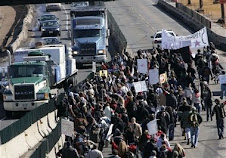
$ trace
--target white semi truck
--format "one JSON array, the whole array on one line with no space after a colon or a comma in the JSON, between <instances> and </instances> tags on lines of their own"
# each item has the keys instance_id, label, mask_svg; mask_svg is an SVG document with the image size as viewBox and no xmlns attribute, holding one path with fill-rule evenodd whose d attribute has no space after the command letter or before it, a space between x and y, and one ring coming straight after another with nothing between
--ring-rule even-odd
<instances>
[{"instance_id":1,"label":"white semi truck","mask_svg":"<svg viewBox=\"0 0 226 158\"><path fill-rule=\"evenodd\" d=\"M78 71L76 67L76 61L67 50L66 46L62 44L50 45L43 46L39 43L38 48L20 48L14 52L14 62L9 65L8 70L8 82L9 84L3 94L4 108L6 112L7 117L10 117L13 112L22 111L29 111L49 101L52 95L56 94L57 87L59 87L66 83L67 84L76 84L76 80L75 77Z\"/></svg>"}]
</instances>

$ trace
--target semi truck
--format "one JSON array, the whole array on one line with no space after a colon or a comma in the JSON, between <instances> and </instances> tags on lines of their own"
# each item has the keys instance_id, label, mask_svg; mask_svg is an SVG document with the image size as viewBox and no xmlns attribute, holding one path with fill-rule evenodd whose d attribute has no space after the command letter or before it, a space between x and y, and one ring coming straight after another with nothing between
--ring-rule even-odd
<instances>
[{"instance_id":1,"label":"semi truck","mask_svg":"<svg viewBox=\"0 0 226 158\"><path fill-rule=\"evenodd\" d=\"M73 7L70 12L71 22L71 31L70 35L71 41L71 47L72 55L76 60L76 62L80 65L93 62L100 63L105 62L107 61L108 45L108 39L110 35L110 31L108 27L107 9L106 8L102 6L97 6L81 5L78 7Z\"/></svg>"},{"instance_id":2,"label":"semi truck","mask_svg":"<svg viewBox=\"0 0 226 158\"><path fill-rule=\"evenodd\" d=\"M76 79L75 77L78 71L76 67L76 61L71 55L64 44L47 45L43 45L39 43L35 48L20 48L14 52L14 58L11 60L13 61L8 67L8 85L3 94L3 102L4 108L6 112L7 117L11 117L13 112L24 111L30 111L35 108L45 103L49 102L50 98L57 94L58 88L62 87L66 84L76 84Z\"/></svg>"}]
</instances>

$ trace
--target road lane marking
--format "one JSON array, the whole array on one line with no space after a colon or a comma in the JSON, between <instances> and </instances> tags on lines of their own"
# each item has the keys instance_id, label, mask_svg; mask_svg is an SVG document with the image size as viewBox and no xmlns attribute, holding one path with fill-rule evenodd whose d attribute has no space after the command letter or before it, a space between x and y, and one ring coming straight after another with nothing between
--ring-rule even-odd
<instances>
[{"instance_id":1,"label":"road lane marking","mask_svg":"<svg viewBox=\"0 0 226 158\"><path fill-rule=\"evenodd\" d=\"M65 8L63 4L62 6L66 16L66 30L68 30L68 26L69 24L68 20L70 20Z\"/></svg>"}]
</instances>

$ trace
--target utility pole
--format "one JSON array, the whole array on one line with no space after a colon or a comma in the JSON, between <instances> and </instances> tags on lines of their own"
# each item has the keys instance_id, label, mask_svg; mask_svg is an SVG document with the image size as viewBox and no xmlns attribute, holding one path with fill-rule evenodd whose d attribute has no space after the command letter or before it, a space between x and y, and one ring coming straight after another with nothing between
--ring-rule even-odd
<instances>
[{"instance_id":1,"label":"utility pole","mask_svg":"<svg viewBox=\"0 0 226 158\"><path fill-rule=\"evenodd\" d=\"M199 9L201 10L203 6L203 0L199 0Z\"/></svg>"},{"instance_id":2,"label":"utility pole","mask_svg":"<svg viewBox=\"0 0 226 158\"><path fill-rule=\"evenodd\" d=\"M221 8L221 17L224 23L225 23L225 17L224 4L226 1L226 0L220 0Z\"/></svg>"},{"instance_id":3,"label":"utility pole","mask_svg":"<svg viewBox=\"0 0 226 158\"><path fill-rule=\"evenodd\" d=\"M188 5L191 5L191 0L188 0Z\"/></svg>"}]
</instances>

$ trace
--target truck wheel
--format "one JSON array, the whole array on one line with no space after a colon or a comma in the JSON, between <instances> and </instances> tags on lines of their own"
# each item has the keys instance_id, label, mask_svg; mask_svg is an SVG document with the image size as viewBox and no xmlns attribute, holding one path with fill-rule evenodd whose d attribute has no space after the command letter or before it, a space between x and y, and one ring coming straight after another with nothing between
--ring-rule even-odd
<instances>
[{"instance_id":1,"label":"truck wheel","mask_svg":"<svg viewBox=\"0 0 226 158\"><path fill-rule=\"evenodd\" d=\"M7 119L8 118L12 118L12 111L5 111Z\"/></svg>"}]
</instances>

